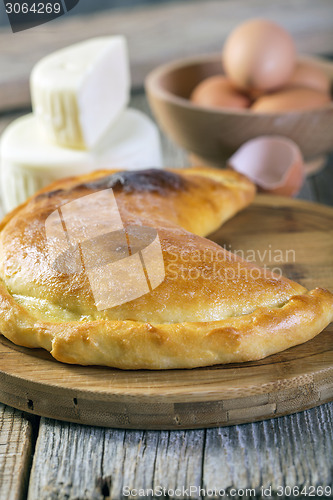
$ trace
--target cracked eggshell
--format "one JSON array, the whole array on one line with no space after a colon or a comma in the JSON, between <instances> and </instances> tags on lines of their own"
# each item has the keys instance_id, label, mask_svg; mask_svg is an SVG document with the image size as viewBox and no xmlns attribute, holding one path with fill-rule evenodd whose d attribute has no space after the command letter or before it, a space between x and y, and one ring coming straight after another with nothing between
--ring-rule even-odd
<instances>
[{"instance_id":1,"label":"cracked eggshell","mask_svg":"<svg viewBox=\"0 0 333 500\"><path fill-rule=\"evenodd\" d=\"M287 138L278 136L263 136L248 141L241 146L228 161L229 166L238 172L243 174L255 183L262 191L279 195L290 196L296 195L302 187L305 176L303 159L299 147L291 140Z\"/></svg>"}]
</instances>

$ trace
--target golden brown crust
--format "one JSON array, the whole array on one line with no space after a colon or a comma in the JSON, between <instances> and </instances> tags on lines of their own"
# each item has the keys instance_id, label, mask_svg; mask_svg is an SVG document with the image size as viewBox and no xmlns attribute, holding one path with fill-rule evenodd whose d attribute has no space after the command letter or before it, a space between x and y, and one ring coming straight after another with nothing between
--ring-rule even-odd
<instances>
[{"instance_id":1,"label":"golden brown crust","mask_svg":"<svg viewBox=\"0 0 333 500\"><path fill-rule=\"evenodd\" d=\"M306 294L294 296L286 304L279 308L259 308L250 314L218 321L166 324L155 324L132 321L94 321L82 322L76 321L56 323L38 321L14 300L0 283L1 311L0 330L12 342L27 347L41 347L49 351L55 359L67 363L87 365L99 364L124 369L156 369L189 368L225 363L250 361L257 360L310 340L324 329L333 319L333 298L330 292L318 288Z\"/></svg>"},{"instance_id":2,"label":"golden brown crust","mask_svg":"<svg viewBox=\"0 0 333 500\"><path fill-rule=\"evenodd\" d=\"M174 188L172 178L169 186L164 186L168 179L162 178L160 191L158 181L169 172L153 171L152 176L158 190L141 190L137 172L130 173L129 185L133 184L134 192L125 192L121 189L113 188L124 225L128 227L134 224L157 228L163 251L164 262L167 273L165 281L151 293L121 306L104 311L97 311L86 272L69 275L59 273L50 264L46 245L45 220L54 210L66 203L95 191L94 183L115 172L96 172L77 178L58 181L40 192L8 217L1 231L0 262L0 276L9 290L28 310L32 308L39 319L51 317L48 309L43 316L43 304L57 308L56 315L59 319L79 319L83 316L89 319L134 319L139 321L170 322L211 319L213 314L220 314L218 302L214 311L211 304L215 294L217 300L222 290L215 287L215 292L204 286L209 278L191 279L199 266L194 254L198 253L203 264L205 259L211 262L220 250L220 267L224 266L224 259L230 255L214 243L194 234L206 234L216 229L226 220L252 201L255 192L253 184L238 174L231 171L219 172L211 169L172 170L181 174L180 180ZM231 294L229 300L224 307L232 315L236 304ZM219 279L224 289L228 286L222 274ZM236 274L238 265L236 260L230 264ZM175 279L183 272L188 278L179 280ZM283 292L280 301L284 301L289 292ZM179 293L183 298L185 305L178 302ZM208 271L214 273L211 265Z\"/></svg>"},{"instance_id":3,"label":"golden brown crust","mask_svg":"<svg viewBox=\"0 0 333 500\"><path fill-rule=\"evenodd\" d=\"M259 359L310 339L320 332L333 318L333 295L324 290L317 289L309 293L301 285L274 275L234 256L202 236L212 231L253 199L254 187L249 181L233 172L199 168L175 171L176 177L153 174L155 184L149 191L136 175L127 180L127 188L112 185L124 225L139 223L158 229L166 272L165 280L153 291L127 303L102 311L96 310L89 283L83 272L70 277L60 273L50 265L46 257L44 224L47 216L63 204L95 191L99 181L111 172L98 172L77 178L58 181L40 192L6 217L1 226L0 273L0 331L14 343L29 347L43 347L61 362L104 365L127 369L189 368L219 363L238 362Z\"/></svg>"}]
</instances>

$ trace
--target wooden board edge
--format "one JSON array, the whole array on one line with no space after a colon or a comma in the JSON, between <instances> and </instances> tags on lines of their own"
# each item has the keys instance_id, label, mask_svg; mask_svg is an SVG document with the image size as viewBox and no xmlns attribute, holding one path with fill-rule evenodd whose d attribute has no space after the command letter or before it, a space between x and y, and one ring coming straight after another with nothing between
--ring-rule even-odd
<instances>
[{"instance_id":1,"label":"wooden board edge","mask_svg":"<svg viewBox=\"0 0 333 500\"><path fill-rule=\"evenodd\" d=\"M307 377L295 387L285 386L282 382L277 390L272 392L267 390L255 395L229 399L182 402L165 399L159 397L133 398L133 403L127 394L118 400L92 399L87 398L85 394L73 389L64 389L60 391L50 391L48 385L43 392L39 386L30 382L25 384L11 376L7 377L2 373L0 377L0 400L4 403L21 410L45 417L88 425L132 429L161 430L207 428L253 422L299 412L328 402L333 400L333 366L316 373L315 379Z\"/></svg>"}]
</instances>

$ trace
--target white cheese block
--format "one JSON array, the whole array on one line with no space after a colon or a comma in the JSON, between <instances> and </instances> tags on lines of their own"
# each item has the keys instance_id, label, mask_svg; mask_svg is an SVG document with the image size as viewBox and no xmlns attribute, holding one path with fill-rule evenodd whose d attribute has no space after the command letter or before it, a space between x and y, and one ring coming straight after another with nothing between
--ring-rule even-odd
<instances>
[{"instance_id":1,"label":"white cheese block","mask_svg":"<svg viewBox=\"0 0 333 500\"><path fill-rule=\"evenodd\" d=\"M0 146L1 180L1 189L4 208L8 212L24 201L30 196L53 181L65 177L78 175L90 172L94 170L112 168L127 169L160 168L162 164L159 134L156 126L145 114L133 109L127 109L107 132L102 142L93 151L83 151L56 146L48 140L43 128L33 114L27 115L12 122L2 135Z\"/></svg>"},{"instance_id":2,"label":"white cheese block","mask_svg":"<svg viewBox=\"0 0 333 500\"><path fill-rule=\"evenodd\" d=\"M95 38L69 47L51 54L40 60L32 70L30 82L33 111L43 125L51 140L60 146L83 149L89 149L94 147L128 104L130 93L130 76L126 40L121 36Z\"/></svg>"}]
</instances>

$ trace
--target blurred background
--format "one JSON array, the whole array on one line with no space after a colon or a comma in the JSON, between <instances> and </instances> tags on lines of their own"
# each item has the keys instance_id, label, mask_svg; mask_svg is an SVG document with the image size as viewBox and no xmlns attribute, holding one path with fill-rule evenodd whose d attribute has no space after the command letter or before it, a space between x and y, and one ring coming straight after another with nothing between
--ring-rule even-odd
<instances>
[{"instance_id":1,"label":"blurred background","mask_svg":"<svg viewBox=\"0 0 333 500\"><path fill-rule=\"evenodd\" d=\"M329 55L333 54L333 0L282 0L276 1L256 0L81 0L73 10L52 21L34 28L12 34L5 10L4 3L0 3L0 88L0 110L25 105L29 102L28 81L29 73L36 62L45 55L55 50L91 37L104 35L123 34L127 38L129 49L133 88L142 88L144 79L148 72L161 63L184 57L220 51L227 36L237 24L251 17L264 17L272 20L287 29L294 38L297 48L301 53Z\"/></svg>"}]
</instances>

